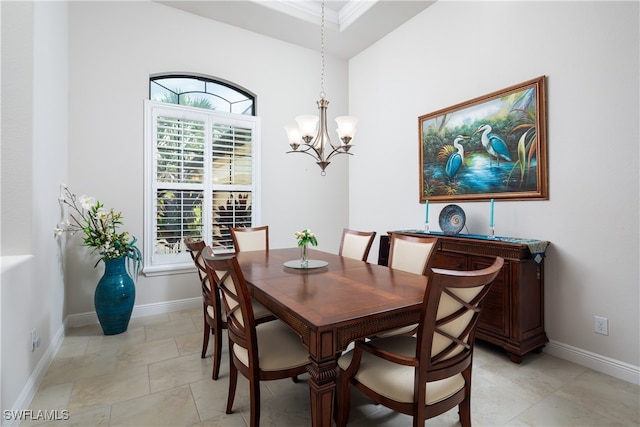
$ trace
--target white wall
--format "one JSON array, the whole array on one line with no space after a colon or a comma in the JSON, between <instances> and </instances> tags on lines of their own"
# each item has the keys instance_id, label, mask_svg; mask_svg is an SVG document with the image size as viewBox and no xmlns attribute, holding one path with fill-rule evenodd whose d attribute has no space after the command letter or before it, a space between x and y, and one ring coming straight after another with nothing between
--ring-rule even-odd
<instances>
[{"instance_id":1,"label":"white wall","mask_svg":"<svg viewBox=\"0 0 640 427\"><path fill-rule=\"evenodd\" d=\"M303 228L311 228L319 235L319 248L337 252L341 230L348 222L347 158L337 157L327 169L327 176L321 177L319 168L309 156L285 154L289 148L284 126L300 114L317 113L316 101L319 97L320 85L319 53L151 2L70 2L70 38L69 183L73 192L90 194L112 207L123 212L125 228L141 239L143 235L143 100L148 97L148 79L151 74L166 72L193 72L217 77L234 82L257 94L257 109L262 121L261 155L262 159L262 223L270 225L270 246L275 247L291 246L295 243L293 232ZM76 244L68 247L68 314L93 312L93 291L102 269L94 270L85 251ZM137 285L136 306L200 297L196 277L193 273L158 277L141 277ZM329 119L347 113L347 62L327 57L325 84L329 105Z\"/></svg>"},{"instance_id":2,"label":"white wall","mask_svg":"<svg viewBox=\"0 0 640 427\"><path fill-rule=\"evenodd\" d=\"M547 252L545 286L546 330L551 342L546 349L566 354L575 350L583 357L609 358L621 369L629 368L636 383L640 364L639 277L639 174L639 3L631 2L438 2L385 38L350 61L349 90L351 113L360 118L358 134L363 149L350 162L349 222L352 227L383 232L394 229L422 228L424 219L424 204L419 204L418 169L418 116L423 115L543 75L548 76L548 144L550 200L496 202L495 222L498 235L550 240L551 244ZM469 233L487 233L489 203L457 203L466 211ZM594 314L609 318L609 336L594 334ZM439 212L445 203L430 205L430 226L436 229ZM378 253L375 246L370 261Z\"/></svg>"},{"instance_id":3,"label":"white wall","mask_svg":"<svg viewBox=\"0 0 640 427\"><path fill-rule=\"evenodd\" d=\"M314 112L319 89L318 53L207 20L151 2L70 2L50 2L0 2L2 25L2 279L0 283L2 408L22 407L55 349L64 317L93 311L92 293L101 272L78 245L69 245L63 259L51 232L58 219L58 184L68 182L74 191L91 194L124 213L126 228L142 237L142 100L148 96L148 75L168 71L198 72L231 80L258 94L258 112L262 119L262 157L263 223L270 225L272 247L290 246L294 230L309 226L318 232L321 250L337 251L342 226L379 231L423 225L423 206L418 203L417 168L417 116L544 74L548 76L550 201L498 203L495 220L500 234L551 240L546 267L546 322L551 347L571 349L611 360L617 367L627 362L636 373L639 364L638 189L638 3L456 3L438 3L348 63L327 57L326 83L330 118L349 112L361 118L354 158L336 158L323 179L316 165L306 156L285 155L288 146L282 126L301 113ZM137 306L165 303L199 296L194 274L139 279ZM486 203L460 203L468 214L470 232L484 232L488 214ZM593 334L593 314L610 318L610 336ZM42 338L42 348L31 353L30 332L35 326ZM533 22L536 27L527 33L522 22ZM62 290L62 264L69 272ZM439 211L433 204L431 216L434 225Z\"/></svg>"},{"instance_id":4,"label":"white wall","mask_svg":"<svg viewBox=\"0 0 640 427\"><path fill-rule=\"evenodd\" d=\"M36 387L34 372L42 373L61 339L63 329L64 293L58 246L52 234L58 219L58 183L66 180L67 161L67 6L60 2L2 2L2 214L2 273L0 285L2 331L1 336L2 410L27 404ZM34 328L41 341L41 346L32 351L31 332Z\"/></svg>"}]
</instances>

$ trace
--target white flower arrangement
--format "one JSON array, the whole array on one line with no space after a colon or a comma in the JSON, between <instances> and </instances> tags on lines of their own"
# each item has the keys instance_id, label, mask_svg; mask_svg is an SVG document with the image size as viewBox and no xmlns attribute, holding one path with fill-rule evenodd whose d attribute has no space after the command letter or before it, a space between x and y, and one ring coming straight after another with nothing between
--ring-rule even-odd
<instances>
[{"instance_id":1,"label":"white flower arrangement","mask_svg":"<svg viewBox=\"0 0 640 427\"><path fill-rule=\"evenodd\" d=\"M302 246L310 244L314 246L317 246L318 244L316 236L314 233L312 233L310 229L306 229L301 232L300 231L296 231L294 235L298 240L298 246Z\"/></svg>"},{"instance_id":2,"label":"white flower arrangement","mask_svg":"<svg viewBox=\"0 0 640 427\"><path fill-rule=\"evenodd\" d=\"M83 245L94 248L100 255L100 260L116 259L125 256L134 261L136 276L142 261L141 251L135 245L137 239L130 236L127 231L119 233L117 229L122 225L122 214L111 209L107 210L102 203L91 197L85 195L77 196L71 192L67 186L63 185L58 199L61 204L68 207L71 211L69 215L70 219L66 218L54 229L54 236L59 237L66 232L73 234L80 231L84 233Z\"/></svg>"}]
</instances>

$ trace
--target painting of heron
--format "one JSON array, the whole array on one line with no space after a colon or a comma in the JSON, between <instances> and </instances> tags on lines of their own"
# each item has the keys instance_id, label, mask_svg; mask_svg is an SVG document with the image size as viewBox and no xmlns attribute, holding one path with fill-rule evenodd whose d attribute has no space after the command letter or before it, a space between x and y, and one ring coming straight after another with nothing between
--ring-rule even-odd
<instances>
[{"instance_id":1,"label":"painting of heron","mask_svg":"<svg viewBox=\"0 0 640 427\"><path fill-rule=\"evenodd\" d=\"M537 78L460 104L419 117L420 202L431 201L506 199L548 199L546 123L546 99L545 76Z\"/></svg>"}]
</instances>

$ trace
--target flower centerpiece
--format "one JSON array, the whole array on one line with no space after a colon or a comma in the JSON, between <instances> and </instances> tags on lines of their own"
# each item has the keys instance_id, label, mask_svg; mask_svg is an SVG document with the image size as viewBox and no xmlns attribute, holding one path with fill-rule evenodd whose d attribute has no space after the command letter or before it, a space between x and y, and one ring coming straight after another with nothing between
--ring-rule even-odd
<instances>
[{"instance_id":1,"label":"flower centerpiece","mask_svg":"<svg viewBox=\"0 0 640 427\"><path fill-rule=\"evenodd\" d=\"M78 232L84 233L83 245L93 248L100 256L94 267L102 261L105 263L105 271L95 290L94 301L97 316L105 335L114 335L126 331L132 312L135 299L135 282L129 274L130 271L135 279L139 274L142 263L142 255L136 244L137 239L131 236L127 231L119 232L118 228L122 225L122 213L106 207L94 198L85 195L79 196L71 192L64 184L59 199L64 212L68 212L69 219L65 217L54 231L54 235L59 238L65 231L73 235Z\"/></svg>"},{"instance_id":2,"label":"flower centerpiece","mask_svg":"<svg viewBox=\"0 0 640 427\"><path fill-rule=\"evenodd\" d=\"M318 245L317 239L314 233L312 233L310 229L306 229L301 232L299 231L295 232L295 236L298 240L298 245L301 249L301 265L304 267L308 266L308 255L307 248L309 244L316 246Z\"/></svg>"}]
</instances>

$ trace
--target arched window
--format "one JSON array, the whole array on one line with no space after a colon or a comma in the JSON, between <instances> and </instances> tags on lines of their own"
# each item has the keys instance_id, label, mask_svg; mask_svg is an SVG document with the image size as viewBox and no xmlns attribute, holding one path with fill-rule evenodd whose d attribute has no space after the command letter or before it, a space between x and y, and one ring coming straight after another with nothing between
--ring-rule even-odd
<instances>
[{"instance_id":1,"label":"arched window","mask_svg":"<svg viewBox=\"0 0 640 427\"><path fill-rule=\"evenodd\" d=\"M150 99L156 101L189 106L244 115L256 115L255 106L255 95L245 89L226 81L203 76L178 74L158 75L150 77Z\"/></svg>"},{"instance_id":2,"label":"arched window","mask_svg":"<svg viewBox=\"0 0 640 427\"><path fill-rule=\"evenodd\" d=\"M192 269L193 263L183 244L185 236L200 237L217 252L234 251L230 233L230 227L250 227L259 223L259 197L256 176L259 169L259 148L260 120L255 115L255 96L245 89L225 81L199 75L174 74L150 76L150 99L145 102L145 219L144 272L149 275L187 268Z\"/></svg>"}]
</instances>

